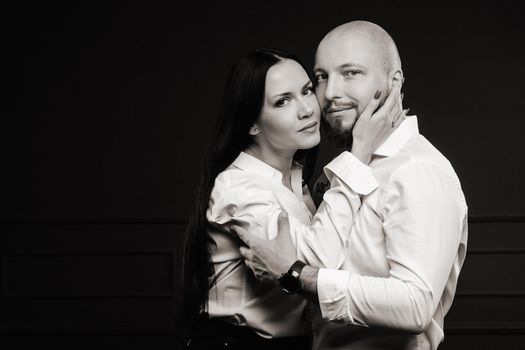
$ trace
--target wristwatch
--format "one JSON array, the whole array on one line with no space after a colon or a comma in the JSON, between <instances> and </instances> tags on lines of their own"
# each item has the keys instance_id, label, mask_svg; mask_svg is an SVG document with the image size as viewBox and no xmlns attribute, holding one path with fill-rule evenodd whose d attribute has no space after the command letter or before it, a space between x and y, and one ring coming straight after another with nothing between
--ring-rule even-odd
<instances>
[{"instance_id":1,"label":"wristwatch","mask_svg":"<svg viewBox=\"0 0 525 350\"><path fill-rule=\"evenodd\" d=\"M289 294L294 294L298 292L301 288L301 283L299 277L302 270L306 264L299 260L295 261L287 272L280 275L278 278L279 283L283 291Z\"/></svg>"}]
</instances>

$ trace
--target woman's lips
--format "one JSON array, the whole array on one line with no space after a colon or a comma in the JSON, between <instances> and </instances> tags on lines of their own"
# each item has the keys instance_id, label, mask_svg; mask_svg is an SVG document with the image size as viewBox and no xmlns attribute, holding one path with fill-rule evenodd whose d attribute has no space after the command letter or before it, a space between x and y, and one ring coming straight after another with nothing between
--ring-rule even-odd
<instances>
[{"instance_id":1,"label":"woman's lips","mask_svg":"<svg viewBox=\"0 0 525 350\"><path fill-rule=\"evenodd\" d=\"M317 125L318 123L319 122L316 121L312 122L303 127L304 128L299 129L298 133L299 132L308 131L314 130L312 129L315 128Z\"/></svg>"}]
</instances>

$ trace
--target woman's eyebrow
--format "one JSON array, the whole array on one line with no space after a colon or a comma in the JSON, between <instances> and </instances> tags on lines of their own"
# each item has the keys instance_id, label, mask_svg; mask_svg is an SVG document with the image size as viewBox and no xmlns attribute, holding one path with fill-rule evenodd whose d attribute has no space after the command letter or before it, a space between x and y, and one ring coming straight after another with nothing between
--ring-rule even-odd
<instances>
[{"instance_id":1,"label":"woman's eyebrow","mask_svg":"<svg viewBox=\"0 0 525 350\"><path fill-rule=\"evenodd\" d=\"M292 95L292 92L281 92L283 93L279 93L271 97L272 99L278 97L283 96L287 96ZM307 86L312 84L310 80L309 80L304 84L303 85L301 90L304 90Z\"/></svg>"}]
</instances>

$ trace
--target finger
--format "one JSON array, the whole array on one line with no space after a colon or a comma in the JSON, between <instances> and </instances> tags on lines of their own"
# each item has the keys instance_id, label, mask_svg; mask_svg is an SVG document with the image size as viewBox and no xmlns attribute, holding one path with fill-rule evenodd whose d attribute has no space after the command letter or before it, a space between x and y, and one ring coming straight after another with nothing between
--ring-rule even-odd
<instances>
[{"instance_id":1,"label":"finger","mask_svg":"<svg viewBox=\"0 0 525 350\"><path fill-rule=\"evenodd\" d=\"M402 122L408 118L408 115L410 108L406 108L408 109L404 110L401 116L397 122L397 124L401 124Z\"/></svg>"},{"instance_id":2,"label":"finger","mask_svg":"<svg viewBox=\"0 0 525 350\"><path fill-rule=\"evenodd\" d=\"M401 106L397 103L396 103L389 112L387 119L387 121L388 125L393 127L394 124L397 119L402 112L402 110Z\"/></svg>"},{"instance_id":3,"label":"finger","mask_svg":"<svg viewBox=\"0 0 525 350\"><path fill-rule=\"evenodd\" d=\"M290 246L288 245L293 245L293 243L291 239L290 231L290 227L288 217L286 212L282 212L279 216L278 223L278 235L276 239L277 239L284 244Z\"/></svg>"},{"instance_id":4,"label":"finger","mask_svg":"<svg viewBox=\"0 0 525 350\"><path fill-rule=\"evenodd\" d=\"M398 82L392 86L392 87L385 101L381 107L376 114L387 111L390 112L392 108L396 105L400 99L400 95L401 85L403 85Z\"/></svg>"},{"instance_id":5,"label":"finger","mask_svg":"<svg viewBox=\"0 0 525 350\"><path fill-rule=\"evenodd\" d=\"M244 262L244 263L247 267L253 271L254 271L254 266L252 263L253 254L248 248L242 247L240 249L240 253L243 258Z\"/></svg>"},{"instance_id":6,"label":"finger","mask_svg":"<svg viewBox=\"0 0 525 350\"><path fill-rule=\"evenodd\" d=\"M400 114L392 123L392 127L395 128L397 127L405 120L408 113L409 109L405 109L407 110L403 110Z\"/></svg>"},{"instance_id":7,"label":"finger","mask_svg":"<svg viewBox=\"0 0 525 350\"><path fill-rule=\"evenodd\" d=\"M389 105L391 105L388 113L387 122L389 126L394 127L395 123L398 119L399 116L402 112L402 101L403 95L400 90L401 84L397 83L397 88L394 88L389 96L389 98L394 95L394 99L387 101L389 102L384 104L386 109Z\"/></svg>"},{"instance_id":8,"label":"finger","mask_svg":"<svg viewBox=\"0 0 525 350\"><path fill-rule=\"evenodd\" d=\"M382 105L374 115L382 115L386 117L389 115L385 113L389 113L394 106L395 106L398 101L400 94L401 85L399 82L395 82L388 93L388 95Z\"/></svg>"},{"instance_id":9,"label":"finger","mask_svg":"<svg viewBox=\"0 0 525 350\"><path fill-rule=\"evenodd\" d=\"M401 89L396 89L391 92L395 94L394 99L390 107L389 112L391 115L392 113L396 116L401 112L402 108L402 95L403 95L400 90Z\"/></svg>"},{"instance_id":10,"label":"finger","mask_svg":"<svg viewBox=\"0 0 525 350\"><path fill-rule=\"evenodd\" d=\"M288 231L289 233L289 223L288 216L287 212L283 210L279 215L278 220L278 233L280 234L281 232Z\"/></svg>"},{"instance_id":11,"label":"finger","mask_svg":"<svg viewBox=\"0 0 525 350\"><path fill-rule=\"evenodd\" d=\"M240 247L239 250L241 256L246 260L250 260L251 256L251 252L252 253L250 249L245 247Z\"/></svg>"},{"instance_id":12,"label":"finger","mask_svg":"<svg viewBox=\"0 0 525 350\"><path fill-rule=\"evenodd\" d=\"M236 225L232 225L231 229L235 232L244 243L248 246L250 246L252 241L252 237L248 231L241 227Z\"/></svg>"},{"instance_id":13,"label":"finger","mask_svg":"<svg viewBox=\"0 0 525 350\"><path fill-rule=\"evenodd\" d=\"M381 97L384 92L381 90L377 90L368 103L360 117L361 118L371 118L374 112L377 108L380 102Z\"/></svg>"},{"instance_id":14,"label":"finger","mask_svg":"<svg viewBox=\"0 0 525 350\"><path fill-rule=\"evenodd\" d=\"M396 120L396 124L400 125L403 121L407 119L407 116L410 109L409 108L404 110L403 111L400 116L398 120L397 122Z\"/></svg>"}]
</instances>

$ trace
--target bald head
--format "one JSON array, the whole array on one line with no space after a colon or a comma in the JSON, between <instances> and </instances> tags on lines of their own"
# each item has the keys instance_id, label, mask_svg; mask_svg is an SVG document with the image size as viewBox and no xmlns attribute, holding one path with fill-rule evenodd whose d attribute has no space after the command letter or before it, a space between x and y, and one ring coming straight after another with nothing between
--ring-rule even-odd
<instances>
[{"instance_id":1,"label":"bald head","mask_svg":"<svg viewBox=\"0 0 525 350\"><path fill-rule=\"evenodd\" d=\"M394 70L401 70L401 62L397 48L391 36L381 27L371 22L358 20L346 23L335 28L326 35L320 43L317 50L323 50L334 45L340 45L349 42L358 42L369 50L370 59L376 59L387 74Z\"/></svg>"},{"instance_id":2,"label":"bald head","mask_svg":"<svg viewBox=\"0 0 525 350\"><path fill-rule=\"evenodd\" d=\"M337 27L328 33L319 44L316 54L314 71L316 84L316 95L322 108L323 116L334 136L334 141L340 139L342 144L347 143L351 136L353 126L368 104L375 95L379 93L381 106L395 84L402 83L404 79L399 56L395 43L387 32L376 24L364 21L353 21Z\"/></svg>"}]
</instances>

